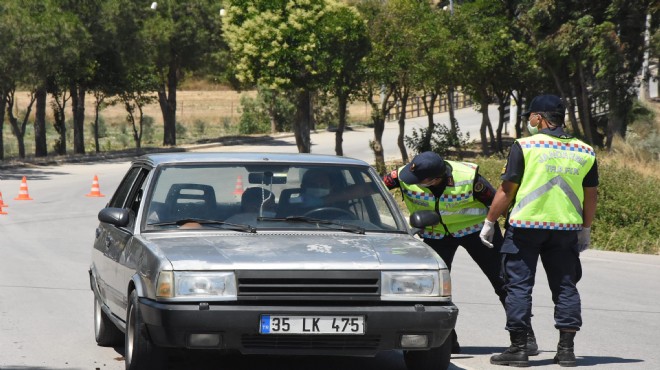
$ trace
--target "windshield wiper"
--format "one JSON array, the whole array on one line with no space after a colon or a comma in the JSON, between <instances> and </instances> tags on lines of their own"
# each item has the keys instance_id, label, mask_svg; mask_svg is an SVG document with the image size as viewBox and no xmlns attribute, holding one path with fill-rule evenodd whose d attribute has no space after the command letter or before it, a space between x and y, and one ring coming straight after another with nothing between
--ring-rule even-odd
<instances>
[{"instance_id":1,"label":"windshield wiper","mask_svg":"<svg viewBox=\"0 0 660 370\"><path fill-rule=\"evenodd\" d=\"M192 218L186 218L175 221L163 222L148 224L148 226L174 226L172 225L180 226L186 223L193 222L198 223L204 225L218 225L227 226L222 229L227 229L235 231L241 231L245 232L256 233L257 229L249 224L239 224L231 223L223 221L206 219Z\"/></svg>"},{"instance_id":2,"label":"windshield wiper","mask_svg":"<svg viewBox=\"0 0 660 370\"><path fill-rule=\"evenodd\" d=\"M295 222L315 224L318 226L323 226L333 230L339 230L359 234L365 234L365 229L361 227L357 226L334 221L320 219L302 216L289 216L284 218L266 217L258 217L256 221L272 221Z\"/></svg>"}]
</instances>

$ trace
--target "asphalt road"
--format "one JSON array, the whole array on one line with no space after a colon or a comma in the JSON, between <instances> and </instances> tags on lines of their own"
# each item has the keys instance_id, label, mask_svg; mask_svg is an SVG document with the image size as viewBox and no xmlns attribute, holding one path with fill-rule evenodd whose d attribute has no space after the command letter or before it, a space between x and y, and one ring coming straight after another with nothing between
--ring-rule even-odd
<instances>
[{"instance_id":1,"label":"asphalt road","mask_svg":"<svg viewBox=\"0 0 660 370\"><path fill-rule=\"evenodd\" d=\"M93 330L93 297L87 278L97 213L106 203L128 167L128 161L120 160L99 163L26 168L0 169L0 191L9 207L3 209L9 214L0 216L0 369L123 369L123 348L102 348L95 345ZM588 250L582 257L584 276L579 286L582 295L584 326L576 338L577 365L605 369L660 369L660 257ZM460 310L457 330L464 353L452 356L452 369L493 369L488 360L491 354L500 352L509 344L504 325L504 312L487 281L466 253L459 249L452 272L454 299ZM405 370L400 353L388 352L375 358L279 357L218 356L197 352L174 356L170 369L349 369ZM542 354L531 359L533 367L558 368L552 363L558 335L553 326L553 307L543 270L540 266L534 297L534 325ZM248 151L296 151L291 138L283 138L261 145L206 148L201 150ZM352 143L345 146L347 155L370 160L372 154L361 155L358 148L370 137L370 131L347 133L345 140ZM317 133L312 136L313 152L331 154L334 143L332 133ZM30 201L16 201L22 176L27 176ZM98 175L103 198L87 198L94 175ZM387 157L399 157L393 140L386 148Z\"/></svg>"}]
</instances>

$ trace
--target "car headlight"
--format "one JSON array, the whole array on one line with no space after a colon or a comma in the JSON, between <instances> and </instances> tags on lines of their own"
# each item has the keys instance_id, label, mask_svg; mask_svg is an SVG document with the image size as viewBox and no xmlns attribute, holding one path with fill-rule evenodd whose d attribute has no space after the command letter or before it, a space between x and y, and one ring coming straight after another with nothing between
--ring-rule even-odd
<instances>
[{"instance_id":1,"label":"car headlight","mask_svg":"<svg viewBox=\"0 0 660 370\"><path fill-rule=\"evenodd\" d=\"M232 272L181 272L164 271L159 274L157 289L157 298L174 298L178 300L198 300L202 299L210 301L223 301L236 300L237 294L235 274Z\"/></svg>"},{"instance_id":2,"label":"car headlight","mask_svg":"<svg viewBox=\"0 0 660 370\"><path fill-rule=\"evenodd\" d=\"M381 272L381 300L409 300L412 298L420 300L437 300L441 298L451 298L451 284L448 270L441 270L437 271L385 271Z\"/></svg>"}]
</instances>

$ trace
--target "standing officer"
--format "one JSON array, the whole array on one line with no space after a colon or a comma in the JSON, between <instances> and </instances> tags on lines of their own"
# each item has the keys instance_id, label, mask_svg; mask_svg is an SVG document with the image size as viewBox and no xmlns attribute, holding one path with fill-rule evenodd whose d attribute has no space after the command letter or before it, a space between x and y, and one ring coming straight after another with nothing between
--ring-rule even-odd
<instances>
[{"instance_id":1,"label":"standing officer","mask_svg":"<svg viewBox=\"0 0 660 370\"><path fill-rule=\"evenodd\" d=\"M578 254L587 248L590 242L590 228L595 215L597 200L598 173L594 149L563 131L565 108L560 98L553 95L540 95L532 100L529 111L522 115L528 120L527 127L532 136L516 140L511 149L502 177L503 182L496 194L480 234L484 244L492 249L493 234L499 234L494 227L499 216L509 209L505 239L501 249L505 287L508 293L504 304L507 316L506 329L510 332L511 345L504 353L490 357L491 364L515 366L529 366L526 350L526 339L532 306L532 294L539 255L545 269L555 308L554 312L555 326L559 331L559 343L554 361L561 366L576 366L574 351L574 336L582 325L580 297L576 285L581 277L581 266Z\"/></svg>"},{"instance_id":2,"label":"standing officer","mask_svg":"<svg viewBox=\"0 0 660 370\"><path fill-rule=\"evenodd\" d=\"M410 163L386 175L383 179L388 189L401 188L403 199L410 213L421 210L433 210L440 215L440 223L426 228L422 235L424 242L433 248L444 261L450 270L458 245L462 245L489 280L503 305L506 295L501 276L499 248L503 239L496 225L495 241L496 249L484 249L478 234L484 225L483 219L486 214L495 194L495 190L487 180L478 174L478 165L465 162L445 161L435 152L423 152L413 158ZM530 329L526 344L530 355L538 354L534 333ZM452 353L460 353L460 347L454 330Z\"/></svg>"}]
</instances>

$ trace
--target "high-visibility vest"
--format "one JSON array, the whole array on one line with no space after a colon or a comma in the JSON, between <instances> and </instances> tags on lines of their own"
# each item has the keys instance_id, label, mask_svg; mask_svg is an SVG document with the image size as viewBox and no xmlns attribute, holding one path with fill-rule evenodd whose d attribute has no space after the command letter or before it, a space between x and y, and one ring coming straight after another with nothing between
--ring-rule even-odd
<instances>
[{"instance_id":1,"label":"high-visibility vest","mask_svg":"<svg viewBox=\"0 0 660 370\"><path fill-rule=\"evenodd\" d=\"M508 221L513 227L524 228L559 230L581 230L583 221L583 206L584 196L582 183L584 178L595 163L595 153L592 147L575 138L558 138L543 134L537 134L530 137L517 140L522 149L525 167L523 176Z\"/></svg>"},{"instance_id":2,"label":"high-visibility vest","mask_svg":"<svg viewBox=\"0 0 660 370\"><path fill-rule=\"evenodd\" d=\"M453 186L447 186L441 196L436 198L429 189L415 185L407 184L400 180L404 202L411 214L420 210L435 210L441 215L441 223L426 227L422 235L424 238L441 239L446 236L462 237L480 231L483 226L483 222L488 210L484 204L474 199L473 194L473 186L477 173L478 166L471 163L464 162L444 161L452 167Z\"/></svg>"}]
</instances>

